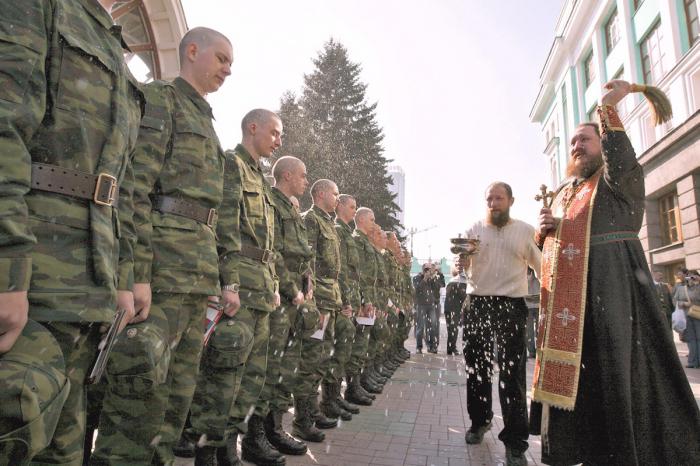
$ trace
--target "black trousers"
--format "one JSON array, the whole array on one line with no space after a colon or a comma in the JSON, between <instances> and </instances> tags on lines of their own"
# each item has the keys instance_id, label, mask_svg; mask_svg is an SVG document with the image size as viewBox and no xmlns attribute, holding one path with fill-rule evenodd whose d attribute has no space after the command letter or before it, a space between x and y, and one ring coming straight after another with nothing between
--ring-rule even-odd
<instances>
[{"instance_id":1,"label":"black trousers","mask_svg":"<svg viewBox=\"0 0 700 466\"><path fill-rule=\"evenodd\" d=\"M504 426L498 437L507 446L516 451L525 451L528 447L528 423L526 393L526 323L528 311L524 299L498 296L481 296L471 295L471 307L466 313L464 332L465 336L464 354L467 372L467 409L474 429L488 423L493 416L492 405L492 382L493 370L492 361L496 360L499 368L499 396Z\"/></svg>"},{"instance_id":2,"label":"black trousers","mask_svg":"<svg viewBox=\"0 0 700 466\"><path fill-rule=\"evenodd\" d=\"M454 309L446 307L444 312L447 330L447 353L450 354L457 351L457 340L462 320L461 315L461 308Z\"/></svg>"}]
</instances>

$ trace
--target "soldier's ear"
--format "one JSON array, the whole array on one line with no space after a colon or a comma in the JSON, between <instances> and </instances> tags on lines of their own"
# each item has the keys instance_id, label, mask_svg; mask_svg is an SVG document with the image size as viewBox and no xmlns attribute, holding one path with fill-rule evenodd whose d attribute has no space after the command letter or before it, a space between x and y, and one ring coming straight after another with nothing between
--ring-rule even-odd
<instances>
[{"instance_id":1,"label":"soldier's ear","mask_svg":"<svg viewBox=\"0 0 700 466\"><path fill-rule=\"evenodd\" d=\"M192 42L187 45L185 55L190 62L194 62L196 59L197 55L199 51L198 44L194 42Z\"/></svg>"}]
</instances>

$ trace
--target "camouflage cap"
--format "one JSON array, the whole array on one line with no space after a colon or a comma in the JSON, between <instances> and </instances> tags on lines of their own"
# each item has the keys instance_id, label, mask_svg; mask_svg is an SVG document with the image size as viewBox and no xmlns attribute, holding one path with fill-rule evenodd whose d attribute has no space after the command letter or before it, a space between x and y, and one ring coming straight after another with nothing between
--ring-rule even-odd
<instances>
[{"instance_id":1,"label":"camouflage cap","mask_svg":"<svg viewBox=\"0 0 700 466\"><path fill-rule=\"evenodd\" d=\"M61 349L53 336L45 327L30 319L10 352L0 355L0 464L23 464L48 445L54 433L61 411L69 392L70 384L65 374L65 364Z\"/></svg>"}]
</instances>

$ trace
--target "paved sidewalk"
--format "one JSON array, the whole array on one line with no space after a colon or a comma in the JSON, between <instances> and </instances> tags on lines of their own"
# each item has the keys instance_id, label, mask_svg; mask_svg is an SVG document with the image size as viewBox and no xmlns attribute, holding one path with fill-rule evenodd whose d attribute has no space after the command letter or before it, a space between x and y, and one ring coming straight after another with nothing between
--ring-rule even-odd
<instances>
[{"instance_id":1,"label":"paved sidewalk","mask_svg":"<svg viewBox=\"0 0 700 466\"><path fill-rule=\"evenodd\" d=\"M464 439L465 431L469 424L466 406L466 381L462 356L445 356L445 326L444 319L441 323L440 354L415 354L399 368L371 407L361 407L361 413L348 422L343 422L338 428L326 431L326 441L319 444L310 443L307 455L300 457L287 456L286 465L362 466L375 465L389 466L408 465L422 466L497 465L505 464L505 448L496 437L503 426L497 392L497 382L494 383L494 425L480 445L466 445ZM530 465L539 465L541 446L539 437L530 437L527 458ZM700 369L686 369L696 399L700 405ZM687 354L687 346L677 341L677 347L684 366ZM528 359L528 387L530 387L534 360ZM188 466L193 464L192 460L179 459L176 466ZM285 415L285 426L290 430L292 414ZM413 352L415 341L411 337L406 346Z\"/></svg>"}]
</instances>

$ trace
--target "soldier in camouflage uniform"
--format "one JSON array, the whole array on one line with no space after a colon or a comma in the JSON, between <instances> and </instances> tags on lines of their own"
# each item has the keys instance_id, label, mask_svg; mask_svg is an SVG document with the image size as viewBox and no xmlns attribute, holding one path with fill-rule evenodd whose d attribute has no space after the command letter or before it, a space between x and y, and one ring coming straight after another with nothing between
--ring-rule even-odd
<instances>
[{"instance_id":1,"label":"soldier in camouflage uniform","mask_svg":"<svg viewBox=\"0 0 700 466\"><path fill-rule=\"evenodd\" d=\"M4 398L17 390L10 379L14 364L29 364L25 375L37 381L35 397L46 405L35 406L25 397L2 403L0 411L0 464L23 464L33 457L36 462L81 465L85 430L85 380L96 357L100 325L111 321L118 306L127 309L128 321L133 315L133 278L131 208L128 188L117 201L120 186L130 183L132 174L129 156L136 140L143 99L123 60L124 51L119 31L106 9L113 7L114 1L78 0L28 1L3 3L0 9L0 72L3 81L0 87L0 148L0 213L0 349L1 379L10 385L2 388ZM37 375L43 364L47 371L42 376Z\"/></svg>"},{"instance_id":2,"label":"soldier in camouflage uniform","mask_svg":"<svg viewBox=\"0 0 700 466\"><path fill-rule=\"evenodd\" d=\"M378 271L377 258L374 247L369 238L377 227L373 211L365 206L357 210L355 218L356 229L353 234L358 250L360 267L360 290L362 306L361 313L364 317L376 316L377 290L376 286ZM347 369L350 379L348 387L351 394L358 393L372 400L375 394L381 393L381 385L373 376L370 370L364 370L369 361L369 343L373 326L358 325L356 329L356 335L353 347L352 359Z\"/></svg>"},{"instance_id":3,"label":"soldier in camouflage uniform","mask_svg":"<svg viewBox=\"0 0 700 466\"><path fill-rule=\"evenodd\" d=\"M380 377L378 379L380 383L385 383L391 376L391 372L381 364L391 333L390 329L387 322L388 305L390 300L389 279L386 264L383 254L386 241L386 235L378 226L374 230L370 239L375 249L378 270L377 279L377 301L375 305L377 309L377 317L371 333L369 349L369 360L367 368L375 375Z\"/></svg>"},{"instance_id":4,"label":"soldier in camouflage uniform","mask_svg":"<svg viewBox=\"0 0 700 466\"><path fill-rule=\"evenodd\" d=\"M395 370L405 359L398 356L397 341L400 337L400 331L402 291L401 274L399 262L401 260L400 255L400 244L395 232L387 230L386 235L387 239L384 254L391 285L391 303L388 307L387 321L391 331L391 339L387 342L388 347L385 353L383 364L391 370Z\"/></svg>"},{"instance_id":5,"label":"soldier in camouflage uniform","mask_svg":"<svg viewBox=\"0 0 700 466\"><path fill-rule=\"evenodd\" d=\"M294 435L305 440L314 441L322 441L323 434L312 428L331 428L337 426L337 419L326 417L318 408L317 392L319 384L329 365L334 336L335 314L342 307L338 278L340 267L340 256L339 243L331 215L337 203L338 189L335 183L329 180L323 179L315 182L310 190L314 204L311 209L302 214L306 227L309 244L313 252L311 267L314 274L314 296L316 305L321 315L321 325L326 327L321 340L311 336L302 338L302 357L294 393L295 404Z\"/></svg>"},{"instance_id":6,"label":"soldier in camouflage uniform","mask_svg":"<svg viewBox=\"0 0 700 466\"><path fill-rule=\"evenodd\" d=\"M138 241L134 249L134 295L137 317L117 342L107 370L108 379L95 450L90 461L94 464L140 464L150 461L155 446L154 464L171 464L174 460L172 449L182 430L194 391L202 345L203 329L202 325L209 295L219 295L219 276L215 231L217 210L222 201L224 156L212 124L212 112L204 96L217 90L228 76L233 58L231 44L224 35L206 28L196 28L185 34L180 45L181 75L172 82L154 82L144 87L147 103L133 159L135 176L134 199L134 220Z\"/></svg>"},{"instance_id":7,"label":"soldier in camouflage uniform","mask_svg":"<svg viewBox=\"0 0 700 466\"><path fill-rule=\"evenodd\" d=\"M357 201L350 194L341 194L338 198L338 204L335 209L335 230L340 241L340 273L338 279L342 304L340 311L336 314L335 325L335 343L329 367L324 375L323 382L325 391L328 399L323 403L325 413L346 418L351 417L342 411L352 414L360 414L359 408L341 397L341 384L346 373L346 368L352 356L352 349L355 338L355 326L353 322L353 313L360 310L360 294L359 257L355 243L352 237L352 229L349 224L354 219L357 208Z\"/></svg>"},{"instance_id":8,"label":"soldier in camouflage uniform","mask_svg":"<svg viewBox=\"0 0 700 466\"><path fill-rule=\"evenodd\" d=\"M399 329L396 341L397 355L405 361L410 358L410 352L404 347L404 343L409 337L410 329L412 324L413 290L412 281L410 276L411 260L411 256L405 248L400 248L401 255L399 261L400 273L399 278L401 285L401 301L399 319Z\"/></svg>"},{"instance_id":9,"label":"soldier in camouflage uniform","mask_svg":"<svg viewBox=\"0 0 700 466\"><path fill-rule=\"evenodd\" d=\"M292 200L304 193L308 186L305 164L293 156L284 156L277 160L272 169L275 181L271 194L275 211L275 233L276 271L279 278L281 305L270 316L270 337L266 382L256 408L256 414L265 418L265 429L268 440L282 454L303 455L307 450L306 444L293 438L282 429L282 417L292 405L292 390L300 362L302 335L313 333L318 323L318 314L313 301L312 279L310 261L313 254L309 245L304 223Z\"/></svg>"},{"instance_id":10,"label":"soldier in camouflage uniform","mask_svg":"<svg viewBox=\"0 0 700 466\"><path fill-rule=\"evenodd\" d=\"M215 455L219 466L237 463L236 442L239 433L246 433L242 443L243 458L254 463L281 465L285 462L284 458L266 439L262 418L253 412L265 382L268 345L270 334L270 314L279 304L274 263L274 215L269 186L262 172L260 158L269 158L280 145L283 127L279 116L269 110L255 109L246 114L241 122L242 142L232 151L227 153L224 195L218 227L221 282L224 293L235 294L235 301L224 301L224 310L235 308L237 312L229 317L233 326L243 325L250 329L253 337L251 346L229 340L228 350L222 345L223 354L206 351L201 364L229 373L229 382L221 386L217 377L211 378L204 372L198 380L197 392L192 409L191 418L193 431L206 436L207 441L197 443L196 454L197 464L213 464ZM232 405L225 423L225 410L211 410L207 407Z\"/></svg>"}]
</instances>

